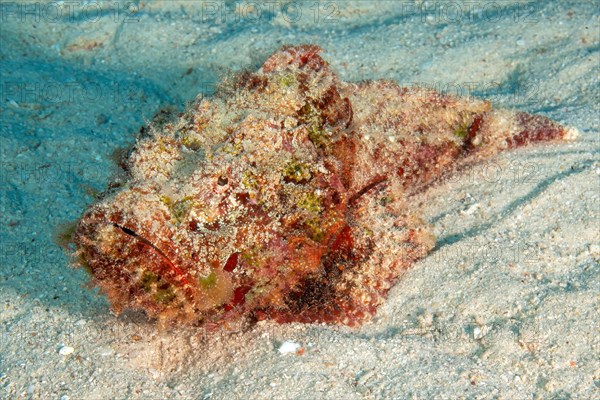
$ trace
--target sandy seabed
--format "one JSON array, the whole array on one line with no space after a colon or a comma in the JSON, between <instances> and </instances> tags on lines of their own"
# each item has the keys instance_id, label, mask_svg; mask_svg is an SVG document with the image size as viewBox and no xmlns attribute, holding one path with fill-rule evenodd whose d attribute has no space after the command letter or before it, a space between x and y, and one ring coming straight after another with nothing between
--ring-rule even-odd
<instances>
[{"instance_id":1,"label":"sandy seabed","mask_svg":"<svg viewBox=\"0 0 600 400\"><path fill-rule=\"evenodd\" d=\"M10 399L467 399L600 399L600 253L599 72L600 27L597 3L526 1L473 2L371 1L320 2L146 1L0 2L0 187L0 397ZM282 44L315 43L326 49L325 56L343 80L392 79L404 85L427 85L448 93L488 98L496 105L545 115L582 132L574 143L521 149L476 166L412 199L435 228L438 239L436 250L406 273L372 321L359 328L262 322L244 330L215 332L186 328L163 332L139 313L112 314L105 299L87 288L85 272L68 268L69 260L51 239L57 225L77 218L116 171L110 154L134 141L135 134L160 108L181 108L199 93L210 93L216 82L230 73L257 66ZM287 340L298 344L302 351L285 355L278 351Z\"/></svg>"}]
</instances>

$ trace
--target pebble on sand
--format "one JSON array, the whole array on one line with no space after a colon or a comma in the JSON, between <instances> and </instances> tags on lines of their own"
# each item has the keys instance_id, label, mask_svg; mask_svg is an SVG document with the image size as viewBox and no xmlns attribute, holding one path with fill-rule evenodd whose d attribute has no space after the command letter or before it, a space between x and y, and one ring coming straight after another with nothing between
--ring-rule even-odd
<instances>
[{"instance_id":1,"label":"pebble on sand","mask_svg":"<svg viewBox=\"0 0 600 400\"><path fill-rule=\"evenodd\" d=\"M297 343L292 341L286 341L281 344L281 345L278 350L282 355L295 353L300 349L301 345Z\"/></svg>"},{"instance_id":2,"label":"pebble on sand","mask_svg":"<svg viewBox=\"0 0 600 400\"><path fill-rule=\"evenodd\" d=\"M74 352L74 348L69 346L62 346L59 350L59 354L64 356L72 354Z\"/></svg>"}]
</instances>

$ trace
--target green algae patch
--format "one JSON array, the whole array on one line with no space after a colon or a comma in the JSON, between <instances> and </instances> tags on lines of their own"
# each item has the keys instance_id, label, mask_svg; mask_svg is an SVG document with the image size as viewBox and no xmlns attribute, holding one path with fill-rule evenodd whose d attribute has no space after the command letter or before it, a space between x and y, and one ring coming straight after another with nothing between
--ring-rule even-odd
<instances>
[{"instance_id":1,"label":"green algae patch","mask_svg":"<svg viewBox=\"0 0 600 400\"><path fill-rule=\"evenodd\" d=\"M165 305L170 304L176 297L176 295L171 286L167 286L167 287L159 289L156 292L153 296L153 298L157 303Z\"/></svg>"},{"instance_id":2,"label":"green algae patch","mask_svg":"<svg viewBox=\"0 0 600 400\"><path fill-rule=\"evenodd\" d=\"M153 288L155 284L159 281L159 279L157 275L150 271L144 271L141 278L140 283L141 287L144 292L150 292Z\"/></svg>"},{"instance_id":3,"label":"green algae patch","mask_svg":"<svg viewBox=\"0 0 600 400\"><path fill-rule=\"evenodd\" d=\"M312 177L310 166L306 163L297 160L293 160L285 166L283 171L284 181L290 183L295 183L299 184L308 182Z\"/></svg>"},{"instance_id":4,"label":"green algae patch","mask_svg":"<svg viewBox=\"0 0 600 400\"><path fill-rule=\"evenodd\" d=\"M165 195L160 196L160 201L168 207L171 215L171 219L174 224L179 224L186 218L190 211L193 206L196 205L193 196L187 196L180 200L174 201L169 197Z\"/></svg>"},{"instance_id":5,"label":"green algae patch","mask_svg":"<svg viewBox=\"0 0 600 400\"><path fill-rule=\"evenodd\" d=\"M217 281L217 277L215 272L213 270L208 276L200 278L199 281L200 284L203 289L208 289L212 288L216 285Z\"/></svg>"},{"instance_id":6,"label":"green algae patch","mask_svg":"<svg viewBox=\"0 0 600 400\"><path fill-rule=\"evenodd\" d=\"M298 206L303 209L313 213L319 213L322 209L320 198L314 193L306 193L299 203Z\"/></svg>"}]
</instances>

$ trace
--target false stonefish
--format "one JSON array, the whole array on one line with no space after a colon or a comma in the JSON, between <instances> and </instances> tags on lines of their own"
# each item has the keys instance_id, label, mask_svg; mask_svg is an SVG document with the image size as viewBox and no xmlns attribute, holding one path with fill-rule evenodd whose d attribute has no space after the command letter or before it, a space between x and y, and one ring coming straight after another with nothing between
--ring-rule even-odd
<instances>
[{"instance_id":1,"label":"false stonefish","mask_svg":"<svg viewBox=\"0 0 600 400\"><path fill-rule=\"evenodd\" d=\"M226 80L211 98L199 98L169 124L149 124L147 136L138 139L125 161L127 177L84 213L73 236L76 261L90 272L93 281L107 297L115 310L140 309L166 323L217 324L226 321L271 319L280 322L322 322L356 325L372 317L401 273L434 248L435 240L430 228L406 199L459 165L489 157L501 150L541 141L572 139L577 133L544 117L492 108L485 100L456 98L426 89L400 87L392 81L343 82L335 75L315 45L285 46L268 58L257 72L245 72Z\"/></svg>"}]
</instances>

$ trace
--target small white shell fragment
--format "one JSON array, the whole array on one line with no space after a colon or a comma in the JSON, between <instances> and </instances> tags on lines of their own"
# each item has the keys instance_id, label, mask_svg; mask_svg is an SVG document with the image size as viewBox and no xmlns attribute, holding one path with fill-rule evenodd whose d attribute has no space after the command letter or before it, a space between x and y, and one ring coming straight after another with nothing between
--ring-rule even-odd
<instances>
[{"instance_id":1,"label":"small white shell fragment","mask_svg":"<svg viewBox=\"0 0 600 400\"><path fill-rule=\"evenodd\" d=\"M59 350L59 354L64 356L72 354L74 352L74 348L69 346L62 346Z\"/></svg>"},{"instance_id":2,"label":"small white shell fragment","mask_svg":"<svg viewBox=\"0 0 600 400\"><path fill-rule=\"evenodd\" d=\"M476 204L472 204L468 209L463 212L463 214L469 215L473 215L479 208L479 203L474 203Z\"/></svg>"},{"instance_id":3,"label":"small white shell fragment","mask_svg":"<svg viewBox=\"0 0 600 400\"><path fill-rule=\"evenodd\" d=\"M105 357L112 355L114 353L113 349L106 347L100 347L98 350L100 356Z\"/></svg>"},{"instance_id":4,"label":"small white shell fragment","mask_svg":"<svg viewBox=\"0 0 600 400\"><path fill-rule=\"evenodd\" d=\"M301 346L297 343L292 341L286 341L281 344L281 345L278 350L281 354L288 354L295 353L299 350Z\"/></svg>"}]
</instances>

